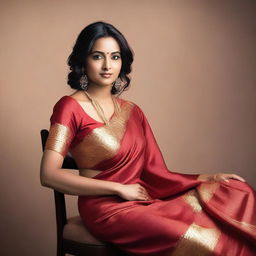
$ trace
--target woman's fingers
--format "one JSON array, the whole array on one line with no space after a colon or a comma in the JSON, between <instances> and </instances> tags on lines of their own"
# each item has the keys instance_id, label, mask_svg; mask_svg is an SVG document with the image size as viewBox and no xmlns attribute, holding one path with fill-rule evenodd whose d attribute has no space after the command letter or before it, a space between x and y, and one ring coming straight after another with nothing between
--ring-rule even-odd
<instances>
[{"instance_id":1,"label":"woman's fingers","mask_svg":"<svg viewBox=\"0 0 256 256\"><path fill-rule=\"evenodd\" d=\"M141 200L145 201L146 200L150 200L152 199L145 188L140 185L141 184L136 183L134 184L122 184L122 186L120 186L120 190L118 195L123 198L127 200Z\"/></svg>"},{"instance_id":2,"label":"woman's fingers","mask_svg":"<svg viewBox=\"0 0 256 256\"><path fill-rule=\"evenodd\" d=\"M228 178L229 179L236 179L241 181L244 182L246 181L240 176L235 174L231 174L219 173L220 174L216 174L215 173L214 178L216 181L222 180L226 182L229 182Z\"/></svg>"},{"instance_id":3,"label":"woman's fingers","mask_svg":"<svg viewBox=\"0 0 256 256\"><path fill-rule=\"evenodd\" d=\"M150 198L150 197L145 188L141 186L140 185L139 190L141 200L149 200Z\"/></svg>"},{"instance_id":4,"label":"woman's fingers","mask_svg":"<svg viewBox=\"0 0 256 256\"><path fill-rule=\"evenodd\" d=\"M149 198L149 197L148 193L144 192L140 192L141 196L144 200L148 200Z\"/></svg>"},{"instance_id":5,"label":"woman's fingers","mask_svg":"<svg viewBox=\"0 0 256 256\"><path fill-rule=\"evenodd\" d=\"M145 200L149 200L149 197L148 196L144 194L140 194L138 198L139 200L143 200L144 201Z\"/></svg>"},{"instance_id":6,"label":"woman's fingers","mask_svg":"<svg viewBox=\"0 0 256 256\"><path fill-rule=\"evenodd\" d=\"M220 174L216 174L215 177L216 177L215 180L218 181L222 181L229 182L228 177L229 179L229 176L225 174L219 173Z\"/></svg>"},{"instance_id":7,"label":"woman's fingers","mask_svg":"<svg viewBox=\"0 0 256 256\"><path fill-rule=\"evenodd\" d=\"M235 174L231 174L230 177L231 178L239 180L243 182L245 182L245 180L240 176Z\"/></svg>"}]
</instances>

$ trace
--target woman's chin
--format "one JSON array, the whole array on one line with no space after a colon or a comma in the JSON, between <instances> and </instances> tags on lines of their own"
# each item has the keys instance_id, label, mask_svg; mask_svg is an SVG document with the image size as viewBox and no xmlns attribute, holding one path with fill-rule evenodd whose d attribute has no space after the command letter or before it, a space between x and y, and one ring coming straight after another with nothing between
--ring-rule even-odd
<instances>
[{"instance_id":1,"label":"woman's chin","mask_svg":"<svg viewBox=\"0 0 256 256\"><path fill-rule=\"evenodd\" d=\"M96 83L95 84L100 87L109 87L107 86L112 87L113 83L114 82L110 80L108 81L99 81Z\"/></svg>"}]
</instances>

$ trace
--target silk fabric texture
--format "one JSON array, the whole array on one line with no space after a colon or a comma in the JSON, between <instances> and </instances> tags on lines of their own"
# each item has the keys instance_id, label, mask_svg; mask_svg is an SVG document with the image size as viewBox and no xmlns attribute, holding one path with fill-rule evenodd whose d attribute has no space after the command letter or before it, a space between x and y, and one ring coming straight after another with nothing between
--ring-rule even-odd
<instances>
[{"instance_id":1,"label":"silk fabric texture","mask_svg":"<svg viewBox=\"0 0 256 256\"><path fill-rule=\"evenodd\" d=\"M55 105L50 119L51 123L46 149L54 150L64 156L69 152L74 159L79 169L93 169L101 171L94 179L118 182L124 184L131 184L138 183L145 187L151 197L149 201L127 201L115 195L89 196L82 195L78 197L78 209L84 224L94 236L103 241L113 243L129 255L166 256L179 256L183 255L196 256L214 255L219 256L249 256L256 255L256 220L255 191L247 183L236 180L228 180L231 182L202 182L197 179L199 175L183 174L171 171L167 168L162 154L146 117L140 107L136 104L118 97L114 97L119 107L111 117L108 125L98 121L89 116L75 99L70 96L63 96Z\"/></svg>"}]
</instances>

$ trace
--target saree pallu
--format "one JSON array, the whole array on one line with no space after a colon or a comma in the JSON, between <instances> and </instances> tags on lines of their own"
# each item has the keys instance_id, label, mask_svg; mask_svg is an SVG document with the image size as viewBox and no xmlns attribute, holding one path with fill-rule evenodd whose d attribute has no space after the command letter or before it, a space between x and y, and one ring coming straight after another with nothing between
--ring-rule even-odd
<instances>
[{"instance_id":1,"label":"saree pallu","mask_svg":"<svg viewBox=\"0 0 256 256\"><path fill-rule=\"evenodd\" d=\"M79 169L91 169L103 171L92 178L102 180L118 182L124 184L131 184L138 183L145 187L152 199L145 201L127 201L115 195L104 196L78 196L78 209L84 224L94 236L103 241L112 243L130 255L165 256L204 256L208 255L223 256L249 256L256 255L256 219L255 192L247 183L236 180L217 182L200 182L197 175L181 174L170 171L165 164L163 157L149 124L143 112L136 104L119 98L115 98L119 106L111 117L108 126L95 120L87 114L76 100L69 96L64 96L55 104L51 118L50 134L46 144L46 149L54 150L65 156L69 150Z\"/></svg>"}]
</instances>

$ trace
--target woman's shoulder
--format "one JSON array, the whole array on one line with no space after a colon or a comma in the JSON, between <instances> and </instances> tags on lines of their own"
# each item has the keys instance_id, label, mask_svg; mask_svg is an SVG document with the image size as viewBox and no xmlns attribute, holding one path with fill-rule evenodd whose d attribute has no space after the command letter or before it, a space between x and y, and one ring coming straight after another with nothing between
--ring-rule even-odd
<instances>
[{"instance_id":1,"label":"woman's shoulder","mask_svg":"<svg viewBox=\"0 0 256 256\"><path fill-rule=\"evenodd\" d=\"M73 125L78 125L81 119L81 113L79 109L78 104L75 99L74 99L68 95L63 95L65 96L60 97L58 101L54 104L51 117L50 119L52 124L55 122L62 124L67 125L70 123L73 123Z\"/></svg>"},{"instance_id":2,"label":"woman's shoulder","mask_svg":"<svg viewBox=\"0 0 256 256\"><path fill-rule=\"evenodd\" d=\"M73 93L70 95L65 95L60 98L59 99L56 103L56 104L65 105L77 105L75 104L79 101L85 101L88 99L85 97L81 97L83 96L79 91L74 93Z\"/></svg>"},{"instance_id":3,"label":"woman's shoulder","mask_svg":"<svg viewBox=\"0 0 256 256\"><path fill-rule=\"evenodd\" d=\"M75 98L70 95L65 95L61 97L60 97L54 105L53 107L53 111L55 112L70 113L70 114L73 113L78 112L79 109L78 104L79 104Z\"/></svg>"},{"instance_id":4,"label":"woman's shoulder","mask_svg":"<svg viewBox=\"0 0 256 256\"><path fill-rule=\"evenodd\" d=\"M57 107L64 107L68 106L69 107L74 104L74 99L71 97L67 95L65 95L63 96L57 100L57 101L54 106L54 108Z\"/></svg>"}]
</instances>

